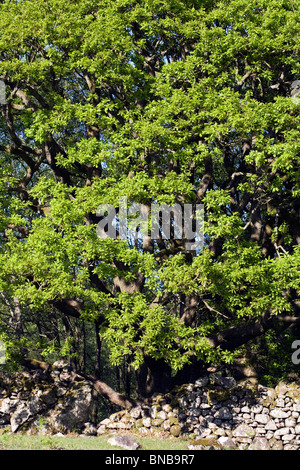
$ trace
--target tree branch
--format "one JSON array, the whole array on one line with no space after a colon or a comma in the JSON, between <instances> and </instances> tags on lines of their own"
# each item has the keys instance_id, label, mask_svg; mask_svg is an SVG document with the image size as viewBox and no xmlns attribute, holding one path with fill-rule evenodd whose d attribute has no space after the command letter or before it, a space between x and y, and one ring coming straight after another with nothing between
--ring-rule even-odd
<instances>
[{"instance_id":1,"label":"tree branch","mask_svg":"<svg viewBox=\"0 0 300 470\"><path fill-rule=\"evenodd\" d=\"M98 393L108 399L110 402L123 408L129 409L138 404L133 400L119 393L114 390L107 384L101 380L91 375L85 374L83 373L71 372L73 379L79 378L84 379L90 382ZM25 368L32 370L42 370L46 373L56 369L50 364L34 359L23 357L21 363Z\"/></svg>"}]
</instances>

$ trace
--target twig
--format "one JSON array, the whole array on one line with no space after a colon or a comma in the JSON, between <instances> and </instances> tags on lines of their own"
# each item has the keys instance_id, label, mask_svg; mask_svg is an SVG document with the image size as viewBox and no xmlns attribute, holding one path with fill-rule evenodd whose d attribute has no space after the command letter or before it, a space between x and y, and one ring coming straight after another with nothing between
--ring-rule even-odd
<instances>
[{"instance_id":1,"label":"twig","mask_svg":"<svg viewBox=\"0 0 300 470\"><path fill-rule=\"evenodd\" d=\"M229 317L222 313L218 311L209 305L208 304L203 298L202 300L205 305L209 310L214 312L224 317L225 318L229 319Z\"/></svg>"}]
</instances>

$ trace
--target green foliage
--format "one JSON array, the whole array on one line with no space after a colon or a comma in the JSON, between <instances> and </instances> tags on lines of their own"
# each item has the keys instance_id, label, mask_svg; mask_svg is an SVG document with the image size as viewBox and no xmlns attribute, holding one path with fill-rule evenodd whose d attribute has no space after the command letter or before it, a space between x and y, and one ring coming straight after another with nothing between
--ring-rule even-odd
<instances>
[{"instance_id":1,"label":"green foliage","mask_svg":"<svg viewBox=\"0 0 300 470\"><path fill-rule=\"evenodd\" d=\"M184 368L193 357L210 363L234 361L234 354L228 346L213 347L209 337L227 328L261 319L267 314L277 317L299 315L300 256L299 241L300 148L299 103L291 97L291 83L300 77L298 3L282 0L164 1L95 0L72 2L57 0L6 0L0 4L0 76L6 84L6 105L1 105L0 158L0 291L20 299L29 330L42 312L47 338L37 349L46 357L65 355L80 360L65 318L96 325L110 350L112 364L121 364L125 357L134 368L140 367L146 357L165 361L174 371ZM203 203L205 208L205 246L198 252L186 253L184 240L158 240L148 244L131 239L98 239L96 211L100 204L110 204L119 210L119 196L126 196L129 204L180 204ZM186 321L190 299L197 303L192 320ZM61 316L58 331L64 336L57 342L53 324ZM7 342L15 341L12 328ZM31 347L19 344L19 350Z\"/></svg>"}]
</instances>

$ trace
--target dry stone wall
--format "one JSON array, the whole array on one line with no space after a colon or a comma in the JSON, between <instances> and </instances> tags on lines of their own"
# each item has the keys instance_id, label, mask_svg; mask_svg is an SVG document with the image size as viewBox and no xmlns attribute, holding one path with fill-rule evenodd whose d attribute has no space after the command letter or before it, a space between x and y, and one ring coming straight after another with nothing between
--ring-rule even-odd
<instances>
[{"instance_id":1,"label":"dry stone wall","mask_svg":"<svg viewBox=\"0 0 300 470\"><path fill-rule=\"evenodd\" d=\"M187 437L189 449L257 449L300 450L300 382L287 383L281 382L273 389L248 381L236 382L234 378L213 374L198 379L195 383L183 385L164 395L156 393L147 404L141 404L129 410L122 410L106 418L96 425L90 422L91 412L94 402L92 385L74 375L65 361L57 361L48 373L39 371L18 373L11 376L0 375L0 428L8 428L10 432L20 432L31 434L83 433L88 435L115 434L126 434L130 431L140 434L154 433L164 437Z\"/></svg>"},{"instance_id":2,"label":"dry stone wall","mask_svg":"<svg viewBox=\"0 0 300 470\"><path fill-rule=\"evenodd\" d=\"M114 414L101 422L98 428L98 434L114 431L134 430L142 434L153 433L162 433L175 436L189 436L191 439L189 449L252 449L267 450L271 449L284 450L300 450L300 383L280 383L273 389L246 381L236 383L232 377L220 377L212 375L198 379L194 384L188 384L176 389L171 393L164 395L155 395L150 404L137 406L129 411L122 411Z\"/></svg>"},{"instance_id":3,"label":"dry stone wall","mask_svg":"<svg viewBox=\"0 0 300 470\"><path fill-rule=\"evenodd\" d=\"M76 380L68 364L63 361L58 361L50 373L45 373L41 371L16 373L10 376L0 375L0 428L7 429L11 432L21 432L29 434L52 434L74 432L83 432L90 428L89 417L93 399L93 393L92 386L84 380Z\"/></svg>"}]
</instances>

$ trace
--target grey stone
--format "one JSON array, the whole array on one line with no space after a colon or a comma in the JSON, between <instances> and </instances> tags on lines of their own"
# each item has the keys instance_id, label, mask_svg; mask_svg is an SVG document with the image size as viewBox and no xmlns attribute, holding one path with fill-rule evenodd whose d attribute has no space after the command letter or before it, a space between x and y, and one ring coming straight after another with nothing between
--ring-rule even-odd
<instances>
[{"instance_id":1,"label":"grey stone","mask_svg":"<svg viewBox=\"0 0 300 470\"><path fill-rule=\"evenodd\" d=\"M173 412L171 411L173 410L171 405L170 404L166 404L162 406L162 410L167 413Z\"/></svg>"},{"instance_id":2,"label":"grey stone","mask_svg":"<svg viewBox=\"0 0 300 470\"><path fill-rule=\"evenodd\" d=\"M56 389L56 395L58 398L64 396L67 392L68 389L64 386L60 386L62 385L60 383L59 385Z\"/></svg>"},{"instance_id":3,"label":"grey stone","mask_svg":"<svg viewBox=\"0 0 300 470\"><path fill-rule=\"evenodd\" d=\"M168 413L162 410L160 411L156 414L156 418L160 419L165 420L168 418Z\"/></svg>"},{"instance_id":4,"label":"grey stone","mask_svg":"<svg viewBox=\"0 0 300 470\"><path fill-rule=\"evenodd\" d=\"M69 362L65 360L61 359L53 363L52 368L53 369L69 371L71 370L71 367Z\"/></svg>"},{"instance_id":5,"label":"grey stone","mask_svg":"<svg viewBox=\"0 0 300 470\"><path fill-rule=\"evenodd\" d=\"M188 407L188 399L184 396L182 397L181 397L179 401L179 405L180 407L185 409L186 408Z\"/></svg>"},{"instance_id":6,"label":"grey stone","mask_svg":"<svg viewBox=\"0 0 300 470\"><path fill-rule=\"evenodd\" d=\"M270 419L266 425L265 428L266 430L275 431L277 428L277 426L274 420L272 419Z\"/></svg>"},{"instance_id":7,"label":"grey stone","mask_svg":"<svg viewBox=\"0 0 300 470\"><path fill-rule=\"evenodd\" d=\"M283 450L283 444L281 440L276 440L278 441L275 441L272 445L271 449L274 450Z\"/></svg>"},{"instance_id":8,"label":"grey stone","mask_svg":"<svg viewBox=\"0 0 300 470\"><path fill-rule=\"evenodd\" d=\"M140 446L139 442L138 442L129 436L114 435L114 436L109 439L108 440L108 444L109 442L112 446L116 446L121 447L127 450L135 450L139 448Z\"/></svg>"},{"instance_id":9,"label":"grey stone","mask_svg":"<svg viewBox=\"0 0 300 470\"><path fill-rule=\"evenodd\" d=\"M207 377L203 377L198 379L197 379L195 383L195 386L198 387L206 387L209 381L209 378Z\"/></svg>"},{"instance_id":10,"label":"grey stone","mask_svg":"<svg viewBox=\"0 0 300 470\"><path fill-rule=\"evenodd\" d=\"M270 419L270 417L266 414L256 414L254 418L255 420L256 421L261 424L267 424Z\"/></svg>"},{"instance_id":11,"label":"grey stone","mask_svg":"<svg viewBox=\"0 0 300 470\"><path fill-rule=\"evenodd\" d=\"M232 410L233 413L237 415L237 413L238 415L241 411L240 407L233 407Z\"/></svg>"},{"instance_id":12,"label":"grey stone","mask_svg":"<svg viewBox=\"0 0 300 470\"><path fill-rule=\"evenodd\" d=\"M251 444L252 443L252 439L250 438L237 438L238 448L241 450L247 450Z\"/></svg>"},{"instance_id":13,"label":"grey stone","mask_svg":"<svg viewBox=\"0 0 300 470\"><path fill-rule=\"evenodd\" d=\"M227 436L222 436L218 438L218 442L222 447L224 449L235 449L237 448L237 444L235 443L233 439Z\"/></svg>"},{"instance_id":14,"label":"grey stone","mask_svg":"<svg viewBox=\"0 0 300 470\"><path fill-rule=\"evenodd\" d=\"M211 432L208 428L200 425L196 429L197 433L200 437L204 437L208 436Z\"/></svg>"},{"instance_id":15,"label":"grey stone","mask_svg":"<svg viewBox=\"0 0 300 470\"><path fill-rule=\"evenodd\" d=\"M245 405L247 406L243 406L241 409L241 412L244 413L250 413L251 410L250 410L249 406Z\"/></svg>"},{"instance_id":16,"label":"grey stone","mask_svg":"<svg viewBox=\"0 0 300 470\"><path fill-rule=\"evenodd\" d=\"M294 439L294 435L290 434L286 434L282 436L282 440L286 442L289 441L293 440Z\"/></svg>"},{"instance_id":17,"label":"grey stone","mask_svg":"<svg viewBox=\"0 0 300 470\"><path fill-rule=\"evenodd\" d=\"M133 407L130 411L130 416L134 418L134 419L138 419L141 418L142 414L142 408L139 404L139 406Z\"/></svg>"},{"instance_id":18,"label":"grey stone","mask_svg":"<svg viewBox=\"0 0 300 470\"><path fill-rule=\"evenodd\" d=\"M198 417L199 416L201 415L201 409L197 408L193 408L191 411L191 415L194 416Z\"/></svg>"},{"instance_id":19,"label":"grey stone","mask_svg":"<svg viewBox=\"0 0 300 470\"><path fill-rule=\"evenodd\" d=\"M250 444L249 449L250 450L270 450L270 446L269 442L266 438L262 437L255 437L253 440L252 444Z\"/></svg>"},{"instance_id":20,"label":"grey stone","mask_svg":"<svg viewBox=\"0 0 300 470\"><path fill-rule=\"evenodd\" d=\"M74 388L69 391L68 396L64 398L63 402L52 409L49 413L49 421L53 432L62 432L64 433L72 431L74 428L79 429L83 427L84 423L88 421L89 417L92 400L92 390L90 385L86 384L82 384Z\"/></svg>"},{"instance_id":21,"label":"grey stone","mask_svg":"<svg viewBox=\"0 0 300 470\"><path fill-rule=\"evenodd\" d=\"M300 433L300 425L299 424L295 426L295 434L299 435Z\"/></svg>"},{"instance_id":22,"label":"grey stone","mask_svg":"<svg viewBox=\"0 0 300 470\"><path fill-rule=\"evenodd\" d=\"M157 416L158 411L161 410L161 407L157 405L154 405L150 407L149 413L151 418L156 418Z\"/></svg>"},{"instance_id":23,"label":"grey stone","mask_svg":"<svg viewBox=\"0 0 300 470\"><path fill-rule=\"evenodd\" d=\"M103 420L98 424L103 425L105 425L103 426L110 424L110 419L108 418L106 418Z\"/></svg>"},{"instance_id":24,"label":"grey stone","mask_svg":"<svg viewBox=\"0 0 300 470\"><path fill-rule=\"evenodd\" d=\"M164 421L161 426L163 429L167 431L170 430L171 424L170 425L170 420L168 419Z\"/></svg>"},{"instance_id":25,"label":"grey stone","mask_svg":"<svg viewBox=\"0 0 300 470\"><path fill-rule=\"evenodd\" d=\"M100 425L97 430L97 435L101 435L105 433L106 431L106 426L104 425Z\"/></svg>"},{"instance_id":26,"label":"grey stone","mask_svg":"<svg viewBox=\"0 0 300 470\"><path fill-rule=\"evenodd\" d=\"M200 408L203 409L210 409L211 407L211 405L207 403L201 403Z\"/></svg>"},{"instance_id":27,"label":"grey stone","mask_svg":"<svg viewBox=\"0 0 300 470\"><path fill-rule=\"evenodd\" d=\"M116 425L116 429L121 429L125 430L127 427L126 423L122 422L117 422Z\"/></svg>"},{"instance_id":28,"label":"grey stone","mask_svg":"<svg viewBox=\"0 0 300 470\"><path fill-rule=\"evenodd\" d=\"M45 391L40 395L40 399L46 404L49 405L53 405L57 400L57 396L54 389L50 389Z\"/></svg>"},{"instance_id":29,"label":"grey stone","mask_svg":"<svg viewBox=\"0 0 300 470\"><path fill-rule=\"evenodd\" d=\"M82 432L84 435L91 436L96 436L97 434L97 428L93 423L87 422L88 423L84 423L84 428Z\"/></svg>"},{"instance_id":30,"label":"grey stone","mask_svg":"<svg viewBox=\"0 0 300 470\"><path fill-rule=\"evenodd\" d=\"M262 412L263 406L261 405L257 405L259 404L256 405L251 407L251 412L255 413L256 414L260 414Z\"/></svg>"},{"instance_id":31,"label":"grey stone","mask_svg":"<svg viewBox=\"0 0 300 470\"><path fill-rule=\"evenodd\" d=\"M226 430L222 428L218 427L214 430L214 434L217 436L222 436L222 437L226 436Z\"/></svg>"},{"instance_id":32,"label":"grey stone","mask_svg":"<svg viewBox=\"0 0 300 470\"><path fill-rule=\"evenodd\" d=\"M286 445L284 445L284 450L288 450L292 451L299 450L299 446L298 445L288 444Z\"/></svg>"},{"instance_id":33,"label":"grey stone","mask_svg":"<svg viewBox=\"0 0 300 470\"><path fill-rule=\"evenodd\" d=\"M267 434L267 429L266 431L265 427L256 427L255 429L256 433L256 436L259 436Z\"/></svg>"},{"instance_id":34,"label":"grey stone","mask_svg":"<svg viewBox=\"0 0 300 470\"><path fill-rule=\"evenodd\" d=\"M236 384L236 382L234 378L232 377L216 377L215 382L216 384L221 386L225 388L231 388L235 386Z\"/></svg>"},{"instance_id":35,"label":"grey stone","mask_svg":"<svg viewBox=\"0 0 300 470\"><path fill-rule=\"evenodd\" d=\"M59 380L62 382L71 382L73 378L73 376L72 372L66 371L68 370L64 370L60 373Z\"/></svg>"},{"instance_id":36,"label":"grey stone","mask_svg":"<svg viewBox=\"0 0 300 470\"><path fill-rule=\"evenodd\" d=\"M17 405L19 404L19 400L17 399L12 399L8 397L1 400L0 405L0 412L9 414L16 409Z\"/></svg>"},{"instance_id":37,"label":"grey stone","mask_svg":"<svg viewBox=\"0 0 300 470\"><path fill-rule=\"evenodd\" d=\"M296 420L292 418L287 418L285 421L285 427L290 427L294 428L296 425Z\"/></svg>"},{"instance_id":38,"label":"grey stone","mask_svg":"<svg viewBox=\"0 0 300 470\"><path fill-rule=\"evenodd\" d=\"M284 428L280 428L275 431L274 436L275 437L277 437L289 434L290 430L290 428L286 427L282 427Z\"/></svg>"},{"instance_id":39,"label":"grey stone","mask_svg":"<svg viewBox=\"0 0 300 470\"><path fill-rule=\"evenodd\" d=\"M144 427L149 428L151 427L151 420L148 416L147 418L143 418L142 422Z\"/></svg>"},{"instance_id":40,"label":"grey stone","mask_svg":"<svg viewBox=\"0 0 300 470\"><path fill-rule=\"evenodd\" d=\"M44 407L44 405L42 401L39 398L35 396L34 396L27 402L28 410L31 417L41 411ZM52 401L51 404L53 403Z\"/></svg>"},{"instance_id":41,"label":"grey stone","mask_svg":"<svg viewBox=\"0 0 300 470\"><path fill-rule=\"evenodd\" d=\"M17 408L13 413L11 416L10 422L11 426L11 430L13 433L17 431L28 419L31 415L30 412L28 408L24 403L20 403Z\"/></svg>"},{"instance_id":42,"label":"grey stone","mask_svg":"<svg viewBox=\"0 0 300 470\"><path fill-rule=\"evenodd\" d=\"M290 413L282 410L280 409L274 408L274 409L270 411L270 416L274 418L288 418L290 415Z\"/></svg>"},{"instance_id":43,"label":"grey stone","mask_svg":"<svg viewBox=\"0 0 300 470\"><path fill-rule=\"evenodd\" d=\"M224 420L228 420L232 419L232 415L230 411L227 407L222 407L216 412L214 416L215 418Z\"/></svg>"},{"instance_id":44,"label":"grey stone","mask_svg":"<svg viewBox=\"0 0 300 470\"><path fill-rule=\"evenodd\" d=\"M255 434L255 430L253 430L253 428L246 424L240 424L234 429L232 434L233 434L234 437L239 437L244 438L253 437Z\"/></svg>"}]
</instances>

